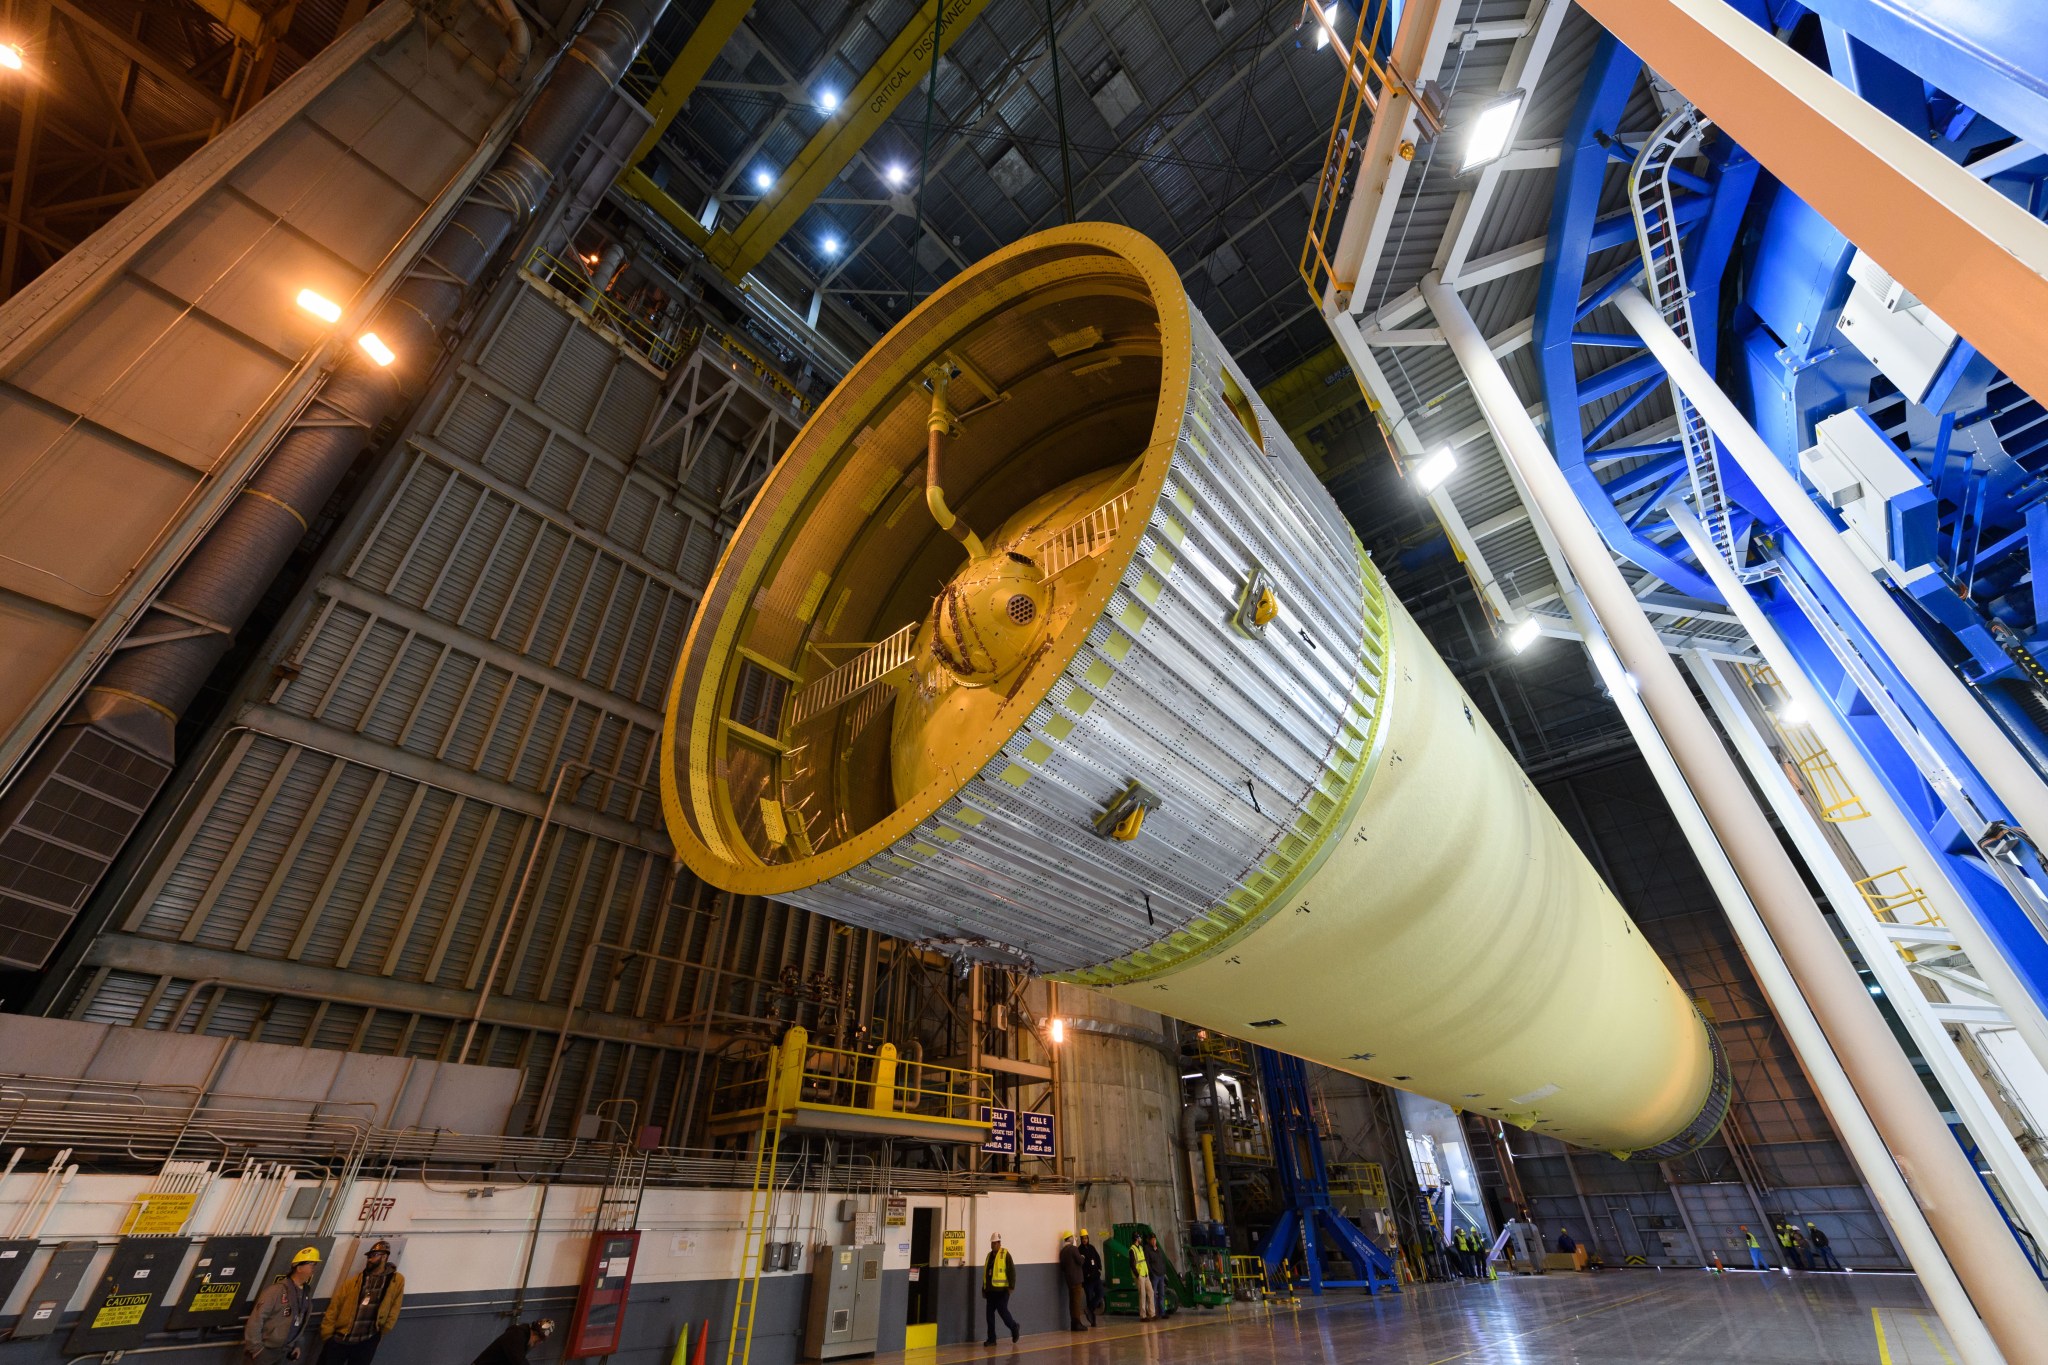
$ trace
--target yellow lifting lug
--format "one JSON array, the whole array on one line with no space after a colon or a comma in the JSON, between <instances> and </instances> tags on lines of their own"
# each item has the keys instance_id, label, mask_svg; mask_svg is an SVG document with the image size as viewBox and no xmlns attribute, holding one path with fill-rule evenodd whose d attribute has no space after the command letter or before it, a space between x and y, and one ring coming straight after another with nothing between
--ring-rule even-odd
<instances>
[{"instance_id":1,"label":"yellow lifting lug","mask_svg":"<svg viewBox=\"0 0 2048 1365\"><path fill-rule=\"evenodd\" d=\"M1159 798L1140 781L1133 779L1092 822L1095 832L1103 838L1126 842L1136 839L1142 829L1147 813L1160 805Z\"/></svg>"},{"instance_id":2,"label":"yellow lifting lug","mask_svg":"<svg viewBox=\"0 0 2048 1365\"><path fill-rule=\"evenodd\" d=\"M1255 562L1250 567L1231 619L1236 628L1244 634L1255 639L1263 637L1267 626L1276 618L1278 611L1278 598L1269 575L1263 566Z\"/></svg>"}]
</instances>

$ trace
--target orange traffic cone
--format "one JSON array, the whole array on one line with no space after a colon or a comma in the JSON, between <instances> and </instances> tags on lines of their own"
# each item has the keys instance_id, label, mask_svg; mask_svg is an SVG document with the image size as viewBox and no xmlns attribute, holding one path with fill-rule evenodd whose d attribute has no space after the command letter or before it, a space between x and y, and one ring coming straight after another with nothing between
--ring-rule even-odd
<instances>
[{"instance_id":1,"label":"orange traffic cone","mask_svg":"<svg viewBox=\"0 0 2048 1365\"><path fill-rule=\"evenodd\" d=\"M691 1365L707 1365L709 1348L709 1334L710 1322L708 1318L701 1326L691 1360Z\"/></svg>"}]
</instances>

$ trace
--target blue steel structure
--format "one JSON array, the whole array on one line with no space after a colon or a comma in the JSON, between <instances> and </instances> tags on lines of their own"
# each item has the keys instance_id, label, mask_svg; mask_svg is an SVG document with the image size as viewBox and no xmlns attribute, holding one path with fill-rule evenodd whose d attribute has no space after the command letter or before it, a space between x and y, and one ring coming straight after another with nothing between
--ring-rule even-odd
<instances>
[{"instance_id":1,"label":"blue steel structure","mask_svg":"<svg viewBox=\"0 0 2048 1365\"><path fill-rule=\"evenodd\" d=\"M1305 1062L1299 1058L1256 1047L1257 1060L1267 1103L1282 1210L1259 1250L1269 1273L1277 1281L1280 1266L1298 1247L1303 1253L1306 1281L1312 1294L1320 1294L1325 1287L1362 1287L1373 1293L1399 1291L1398 1275L1391 1259L1335 1207L1331 1199L1321 1133L1315 1120ZM1326 1234L1363 1279L1331 1280L1323 1275L1321 1235Z\"/></svg>"},{"instance_id":2,"label":"blue steel structure","mask_svg":"<svg viewBox=\"0 0 2048 1365\"><path fill-rule=\"evenodd\" d=\"M1721 136L1701 148L1707 170L1678 183L1701 361L1793 472L1822 420L1855 409L1909 461L1920 485L1886 498L1888 586L2036 766L2048 772L2048 455L2048 412L1956 337L1920 393L1908 397L1843 332L1854 244ZM1553 448L1580 498L1616 554L1704 601L1717 597L1661 509L1687 486L1679 443L1640 435L1671 409L1661 369L1605 304L1643 272L1623 185L1637 146L1662 115L1634 55L1611 37L1602 39L1564 140L1534 334ZM1837 710L1890 791L2040 1004L2048 1004L2048 875L2033 844L2012 834L2009 815L1729 459L1721 463L1738 543L1748 544L1752 591ZM2048 211L2048 146L2048 30L2028 5L1930 6L1899 0L1730 0L1741 11L1962 165L1993 157L1989 183L2039 217Z\"/></svg>"}]
</instances>

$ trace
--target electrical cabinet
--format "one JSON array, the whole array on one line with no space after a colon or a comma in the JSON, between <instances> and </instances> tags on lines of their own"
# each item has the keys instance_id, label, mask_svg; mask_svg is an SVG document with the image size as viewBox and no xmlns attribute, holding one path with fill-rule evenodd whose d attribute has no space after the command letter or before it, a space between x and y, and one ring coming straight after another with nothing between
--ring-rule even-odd
<instances>
[{"instance_id":1,"label":"electrical cabinet","mask_svg":"<svg viewBox=\"0 0 2048 1365\"><path fill-rule=\"evenodd\" d=\"M827 1361L876 1351L881 1293L881 1243L857 1246L817 1246L813 1259L803 1352L804 1360Z\"/></svg>"}]
</instances>

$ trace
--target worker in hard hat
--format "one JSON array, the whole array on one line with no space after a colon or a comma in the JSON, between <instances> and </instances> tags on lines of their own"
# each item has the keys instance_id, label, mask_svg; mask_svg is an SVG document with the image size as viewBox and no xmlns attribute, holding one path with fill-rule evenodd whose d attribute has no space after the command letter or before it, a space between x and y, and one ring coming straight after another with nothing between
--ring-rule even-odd
<instances>
[{"instance_id":1,"label":"worker in hard hat","mask_svg":"<svg viewBox=\"0 0 2048 1365\"><path fill-rule=\"evenodd\" d=\"M1058 1266L1068 1299L1069 1331L1085 1331L1089 1325L1084 1319L1087 1315L1085 1275L1085 1263L1080 1255L1071 1230L1061 1233L1061 1244L1058 1255Z\"/></svg>"},{"instance_id":2,"label":"worker in hard hat","mask_svg":"<svg viewBox=\"0 0 2048 1365\"><path fill-rule=\"evenodd\" d=\"M1740 1230L1745 1242L1751 1264L1753 1270L1766 1271L1770 1268L1757 1239L1746 1225L1741 1225Z\"/></svg>"},{"instance_id":3,"label":"worker in hard hat","mask_svg":"<svg viewBox=\"0 0 2048 1365\"><path fill-rule=\"evenodd\" d=\"M552 1319L543 1318L527 1323L514 1323L490 1343L473 1361L471 1365L528 1365L531 1351L553 1334L555 1325Z\"/></svg>"},{"instance_id":4,"label":"worker in hard hat","mask_svg":"<svg viewBox=\"0 0 2048 1365\"><path fill-rule=\"evenodd\" d=\"M1019 1327L1008 1306L1017 1279L1013 1257L1003 1246L1000 1233L991 1234L989 1252L984 1264L983 1294L986 1302L987 1334L985 1345L996 1344L995 1325L999 1316L1011 1333L1013 1343L1017 1342L1021 1335Z\"/></svg>"},{"instance_id":5,"label":"worker in hard hat","mask_svg":"<svg viewBox=\"0 0 2048 1365\"><path fill-rule=\"evenodd\" d=\"M1138 1297L1140 1321L1149 1320L1158 1316L1154 1285L1146 1249L1141 1240L1134 1235L1129 1244L1131 1266Z\"/></svg>"},{"instance_id":6,"label":"worker in hard hat","mask_svg":"<svg viewBox=\"0 0 2048 1365\"><path fill-rule=\"evenodd\" d=\"M1089 1231L1084 1228L1079 1231L1077 1252L1083 1263L1085 1298L1088 1320L1091 1327L1098 1325L1098 1314L1104 1309L1106 1302L1102 1258L1098 1249L1091 1243Z\"/></svg>"},{"instance_id":7,"label":"worker in hard hat","mask_svg":"<svg viewBox=\"0 0 2048 1365\"><path fill-rule=\"evenodd\" d=\"M320 1326L324 1346L320 1365L371 1365L381 1338L394 1327L399 1316L404 1290L404 1276L393 1267L391 1242L380 1237L367 1251L364 1269L346 1278L329 1302Z\"/></svg>"},{"instance_id":8,"label":"worker in hard hat","mask_svg":"<svg viewBox=\"0 0 2048 1365\"><path fill-rule=\"evenodd\" d=\"M252 1365L277 1365L300 1360L310 1344L306 1336L311 1304L310 1284L318 1272L322 1256L316 1247L306 1245L294 1255L288 1273L260 1291L246 1324L242 1348L244 1360Z\"/></svg>"}]
</instances>

